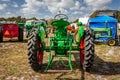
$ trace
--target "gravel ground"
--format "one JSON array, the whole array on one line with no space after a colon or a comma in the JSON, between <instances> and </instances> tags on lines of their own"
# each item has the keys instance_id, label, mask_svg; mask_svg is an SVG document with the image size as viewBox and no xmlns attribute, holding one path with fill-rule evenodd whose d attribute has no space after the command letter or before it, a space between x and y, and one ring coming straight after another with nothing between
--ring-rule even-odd
<instances>
[{"instance_id":1,"label":"gravel ground","mask_svg":"<svg viewBox=\"0 0 120 80\"><path fill-rule=\"evenodd\" d=\"M79 62L79 53L77 52L73 52L72 60L73 60L72 62L74 70L74 72L69 71L69 68L67 68L61 65L61 64L56 66L52 66L48 72L34 72L30 67L28 63L27 56L27 43L26 41L22 42L10 41L12 42L6 41L1 43L0 44L0 80L120 80L120 46L112 46L112 47L105 45L95 45L95 58L93 66L91 71L89 72L84 72L84 71L80 69ZM45 51L44 54L44 63L43 69L47 62L48 55Z\"/></svg>"}]
</instances>

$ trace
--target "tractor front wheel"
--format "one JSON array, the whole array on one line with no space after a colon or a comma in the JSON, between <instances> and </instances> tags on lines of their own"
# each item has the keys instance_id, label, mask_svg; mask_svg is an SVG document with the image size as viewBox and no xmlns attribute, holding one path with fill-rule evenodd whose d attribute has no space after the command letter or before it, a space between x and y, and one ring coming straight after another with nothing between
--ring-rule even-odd
<instances>
[{"instance_id":1,"label":"tractor front wheel","mask_svg":"<svg viewBox=\"0 0 120 80\"><path fill-rule=\"evenodd\" d=\"M90 71L92 64L93 66L94 56L94 35L91 34L90 30L86 30L85 33L85 35L81 38L80 43L80 62L82 66L85 71Z\"/></svg>"},{"instance_id":2,"label":"tractor front wheel","mask_svg":"<svg viewBox=\"0 0 120 80\"><path fill-rule=\"evenodd\" d=\"M28 59L31 67L34 71L39 72L37 71L41 70L41 68L43 60L43 52L44 51L40 50L37 49L40 48L42 49L42 44L38 37L35 29L33 29L30 33L28 37Z\"/></svg>"},{"instance_id":3,"label":"tractor front wheel","mask_svg":"<svg viewBox=\"0 0 120 80\"><path fill-rule=\"evenodd\" d=\"M115 46L116 44L116 40L111 38L112 39L108 39L107 44L110 46Z\"/></svg>"}]
</instances>

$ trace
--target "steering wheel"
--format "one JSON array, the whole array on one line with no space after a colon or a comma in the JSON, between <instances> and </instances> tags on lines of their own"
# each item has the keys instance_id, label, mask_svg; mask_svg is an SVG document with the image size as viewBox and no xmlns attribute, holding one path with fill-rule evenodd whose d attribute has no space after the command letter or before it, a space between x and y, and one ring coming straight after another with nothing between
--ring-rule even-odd
<instances>
[{"instance_id":1,"label":"steering wheel","mask_svg":"<svg viewBox=\"0 0 120 80\"><path fill-rule=\"evenodd\" d=\"M60 19L68 21L66 20L68 20L68 16L64 14L58 14L53 18L56 20L60 20Z\"/></svg>"}]
</instances>

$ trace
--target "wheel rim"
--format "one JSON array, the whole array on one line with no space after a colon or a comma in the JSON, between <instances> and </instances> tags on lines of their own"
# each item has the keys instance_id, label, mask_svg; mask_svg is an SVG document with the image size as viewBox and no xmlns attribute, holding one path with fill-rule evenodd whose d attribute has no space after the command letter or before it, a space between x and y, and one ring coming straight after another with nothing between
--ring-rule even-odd
<instances>
[{"instance_id":1,"label":"wheel rim","mask_svg":"<svg viewBox=\"0 0 120 80\"><path fill-rule=\"evenodd\" d=\"M109 40L109 45L113 46L114 44L115 46L115 40Z\"/></svg>"},{"instance_id":2,"label":"wheel rim","mask_svg":"<svg viewBox=\"0 0 120 80\"><path fill-rule=\"evenodd\" d=\"M37 59L39 64L42 64L43 58L43 52L44 51L41 50L37 51ZM39 48L42 48L42 44L43 43L39 42L38 43Z\"/></svg>"},{"instance_id":3,"label":"wheel rim","mask_svg":"<svg viewBox=\"0 0 120 80\"><path fill-rule=\"evenodd\" d=\"M80 41L80 50L81 48L80 53L80 61L83 65L84 63L84 39L83 37Z\"/></svg>"}]
</instances>

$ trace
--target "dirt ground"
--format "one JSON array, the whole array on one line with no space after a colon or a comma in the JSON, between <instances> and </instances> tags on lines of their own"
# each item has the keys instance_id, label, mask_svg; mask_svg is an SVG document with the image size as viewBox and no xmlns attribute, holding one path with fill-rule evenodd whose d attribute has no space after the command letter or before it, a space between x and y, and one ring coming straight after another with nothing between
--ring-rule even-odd
<instances>
[{"instance_id":1,"label":"dirt ground","mask_svg":"<svg viewBox=\"0 0 120 80\"><path fill-rule=\"evenodd\" d=\"M79 52L77 51L73 52L72 60L73 60L72 62L74 70L74 72L71 72L68 67L65 67L61 65L62 64L56 66L52 66L48 72L34 72L30 67L28 63L27 48L27 41L22 42L12 41L5 41L1 43L0 44L0 80L120 80L120 46L113 46L111 47L103 44L99 45L95 45L95 57L93 66L91 71L89 72L84 72L84 71L80 69L79 58ZM47 63L48 53L46 52L44 52L44 57L43 70Z\"/></svg>"}]
</instances>

